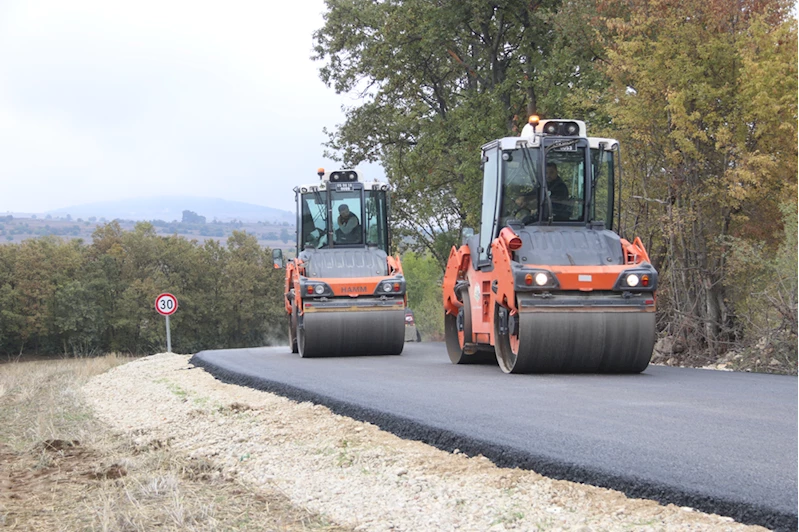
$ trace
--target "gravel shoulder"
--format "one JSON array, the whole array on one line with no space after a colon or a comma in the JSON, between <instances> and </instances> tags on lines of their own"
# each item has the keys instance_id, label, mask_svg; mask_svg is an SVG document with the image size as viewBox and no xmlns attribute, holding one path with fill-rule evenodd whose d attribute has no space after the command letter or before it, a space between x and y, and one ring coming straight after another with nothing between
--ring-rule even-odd
<instances>
[{"instance_id":1,"label":"gravel shoulder","mask_svg":"<svg viewBox=\"0 0 799 532\"><path fill-rule=\"evenodd\" d=\"M163 353L132 361L93 378L82 388L97 416L115 430L132 437L139 445L168 444L173 451L215 463L226 475L234 476L253 490L281 491L291 502L343 526L372 531L471 530L767 530L763 527L742 525L728 518L652 501L628 498L616 491L543 477L532 471L498 468L485 458L445 452L419 442L403 440L372 425L336 415L323 406L297 402L265 392L219 382L203 370L189 364L189 355Z\"/></svg>"}]
</instances>

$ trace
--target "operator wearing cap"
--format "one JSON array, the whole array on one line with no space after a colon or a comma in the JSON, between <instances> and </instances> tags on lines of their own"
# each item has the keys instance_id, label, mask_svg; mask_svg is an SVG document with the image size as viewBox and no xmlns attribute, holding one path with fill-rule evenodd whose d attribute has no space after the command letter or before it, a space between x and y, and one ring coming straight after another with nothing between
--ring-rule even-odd
<instances>
[{"instance_id":1,"label":"operator wearing cap","mask_svg":"<svg viewBox=\"0 0 799 532\"><path fill-rule=\"evenodd\" d=\"M353 243L360 243L361 239L360 223L357 217L349 211L349 207L345 204L341 204L338 208L339 214L337 221L338 228L336 230L336 243L342 244Z\"/></svg>"}]
</instances>

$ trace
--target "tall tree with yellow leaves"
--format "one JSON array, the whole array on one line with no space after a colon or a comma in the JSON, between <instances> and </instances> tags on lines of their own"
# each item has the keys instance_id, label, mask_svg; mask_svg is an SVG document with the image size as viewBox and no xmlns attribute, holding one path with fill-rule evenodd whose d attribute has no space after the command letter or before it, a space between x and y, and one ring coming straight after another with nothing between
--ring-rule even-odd
<instances>
[{"instance_id":1,"label":"tall tree with yellow leaves","mask_svg":"<svg viewBox=\"0 0 799 532\"><path fill-rule=\"evenodd\" d=\"M796 211L797 139L797 31L787 1L676 0L628 0L620 13L617 3L596 2L597 12L614 9L613 15L603 18L606 59L603 70L612 84L602 100L616 134L627 148L626 183L632 183L626 196L625 229L648 235L650 248L662 274L661 307L668 311L661 315L665 330L712 354L719 353L740 337L741 329L731 295L729 258L736 238L760 241L774 250L783 231L780 203L788 203Z\"/></svg>"}]
</instances>

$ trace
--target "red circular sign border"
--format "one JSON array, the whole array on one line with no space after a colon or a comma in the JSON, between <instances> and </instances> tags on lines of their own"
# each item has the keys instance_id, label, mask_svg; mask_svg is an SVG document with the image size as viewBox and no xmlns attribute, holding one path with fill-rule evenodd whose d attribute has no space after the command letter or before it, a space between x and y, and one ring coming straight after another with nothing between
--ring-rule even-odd
<instances>
[{"instance_id":1,"label":"red circular sign border","mask_svg":"<svg viewBox=\"0 0 799 532\"><path fill-rule=\"evenodd\" d=\"M169 293L163 293L158 295L156 299L154 304L156 311L160 314L164 316L169 316L175 313L178 307L178 300L173 294ZM169 296L174 300L175 304L174 309L170 312L162 312L158 307L158 303L160 299L165 296Z\"/></svg>"}]
</instances>

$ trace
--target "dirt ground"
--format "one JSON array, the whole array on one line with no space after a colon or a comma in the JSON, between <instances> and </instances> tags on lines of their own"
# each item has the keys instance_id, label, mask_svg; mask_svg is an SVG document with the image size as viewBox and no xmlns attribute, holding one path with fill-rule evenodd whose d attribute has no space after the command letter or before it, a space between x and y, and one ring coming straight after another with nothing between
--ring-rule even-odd
<instances>
[{"instance_id":1,"label":"dirt ground","mask_svg":"<svg viewBox=\"0 0 799 532\"><path fill-rule=\"evenodd\" d=\"M309 403L299 403L267 393L221 383L201 369L190 366L187 355L159 354L122 365L92 378L82 389L96 417L118 434L128 438L135 454L163 450L179 457L186 468L204 470L209 482L225 479L252 494L281 494L289 507L312 516L317 526L333 526L345 529L385 531L408 530L581 530L765 530L736 523L732 519L646 500L631 499L616 491L542 477L533 471L499 468L483 457L444 452L421 443L401 439L374 426L331 413L327 408ZM113 465L105 461L100 472ZM130 469L125 462L116 465Z\"/></svg>"},{"instance_id":2,"label":"dirt ground","mask_svg":"<svg viewBox=\"0 0 799 532\"><path fill-rule=\"evenodd\" d=\"M6 449L0 450L0 529L33 531L136 530L219 530L346 531L351 529L326 522L307 510L294 506L282 493L265 490L254 491L229 477L223 477L210 465L193 468L174 468L175 478L171 486L163 471L155 472L151 466L136 464L136 453L110 452L89 448L80 443L57 440L43 443L38 453L18 453ZM214 509L220 502L225 501L223 508Z\"/></svg>"},{"instance_id":3,"label":"dirt ground","mask_svg":"<svg viewBox=\"0 0 799 532\"><path fill-rule=\"evenodd\" d=\"M610 531L763 530L689 508L629 498L618 492L544 477L534 472L496 467L488 459L444 452L419 442L403 440L372 425L336 415L323 406L297 402L263 392L222 383L188 363L190 356L167 353L136 359L58 361L0 364L0 457L0 526L9 530L118 531L183 530L463 531L544 530Z\"/></svg>"},{"instance_id":4,"label":"dirt ground","mask_svg":"<svg viewBox=\"0 0 799 532\"><path fill-rule=\"evenodd\" d=\"M130 432L116 430L99 420L87 403L82 387L90 378L132 360L112 356L81 360L53 359L0 363L0 469L0 529L32 531L94 531L215 530L345 531L349 530L294 504L278 490L254 489L208 460L188 460L184 454L172 451L167 441L149 441L144 445L137 444ZM135 403L123 400L125 409L135 408Z\"/></svg>"}]
</instances>

